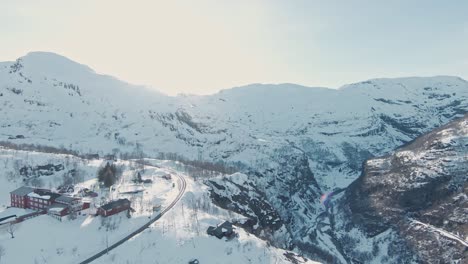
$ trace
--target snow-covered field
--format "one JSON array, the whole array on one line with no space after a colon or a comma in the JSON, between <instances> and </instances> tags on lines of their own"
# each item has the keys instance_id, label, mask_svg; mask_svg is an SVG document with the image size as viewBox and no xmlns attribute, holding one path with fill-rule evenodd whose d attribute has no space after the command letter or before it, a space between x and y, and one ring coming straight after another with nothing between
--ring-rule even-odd
<instances>
[{"instance_id":1,"label":"snow-covered field","mask_svg":"<svg viewBox=\"0 0 468 264\"><path fill-rule=\"evenodd\" d=\"M166 170L153 168L145 168L144 178L152 177L153 183L143 187L145 191L135 194L119 194L117 189L111 193L106 189L98 191L99 195L92 203L92 207L106 201L122 198L129 198L132 202L132 207L135 211L130 219L123 213L107 218L98 217L84 213L74 220L69 220L65 217L62 222L47 215L43 215L25 221L15 226L14 239L10 238L9 234L3 231L0 235L1 245L5 248L6 254L3 258L4 263L32 263L36 261L50 263L64 263L76 262L102 249L103 245L117 240L144 224L153 213L153 204L164 206L172 201L179 191L172 186L173 182L163 179L157 175L166 174ZM15 173L15 160L22 160L24 165L33 165L47 163L63 163L66 157L76 162L74 166L84 171L83 182L76 185L77 186L96 188L96 171L103 161L99 160L89 162L70 156L5 150L1 150L0 160L6 165L1 178L1 204L0 215L9 215L13 214L22 215L21 209L5 207L9 204L9 192L20 186L23 182L20 177L15 179L4 177ZM135 171L130 169L130 162L121 162L117 165L124 166L124 171L118 186L125 187L130 183ZM40 176L43 186L54 188L61 184L61 173L67 173L65 171L49 176ZM24 247L28 248L30 254L20 254ZM25 213L31 210L24 210Z\"/></svg>"}]
</instances>

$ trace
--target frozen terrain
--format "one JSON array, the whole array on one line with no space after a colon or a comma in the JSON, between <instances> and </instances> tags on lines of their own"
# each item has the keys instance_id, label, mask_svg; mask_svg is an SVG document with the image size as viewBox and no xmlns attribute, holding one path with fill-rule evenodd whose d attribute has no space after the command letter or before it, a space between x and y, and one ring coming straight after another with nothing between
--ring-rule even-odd
<instances>
[{"instance_id":1,"label":"frozen terrain","mask_svg":"<svg viewBox=\"0 0 468 264\"><path fill-rule=\"evenodd\" d=\"M99 189L95 179L97 168L106 162L102 160L89 161L72 156L0 149L0 162L3 166L0 176L1 189L0 202L0 218L12 214L22 215L32 211L7 207L9 203L9 192L24 183L25 178L17 172L18 161L24 166L34 166L52 163L65 165L63 169L50 175L37 176L35 183L51 188L55 188L62 183L69 169L80 169L81 175L74 186L92 188L100 195L94 202L99 203L103 199L129 198L132 202L133 214L129 219L124 212L107 218L92 215L92 210L85 211L74 220L66 218L60 221L47 215L42 215L25 221L14 226L14 238L12 239L3 226L0 230L0 244L6 252L0 263L77 263L105 248L145 223L153 213L153 204L161 205L161 211L178 195L177 177L169 180L161 177L168 174L183 174L182 166L169 162L153 160L156 166L145 166L142 179L152 179L153 183L145 185L142 193L130 194L126 192L122 194L118 190L129 189L135 184L130 181L141 168L131 162L118 162L124 169L120 181L112 191ZM237 263L246 261L252 263L288 263L295 259L301 263L313 263L288 251L278 249L238 228L239 236L227 241L217 239L206 234L207 226L218 224L225 220L243 219L211 204L206 186L187 177L188 186L182 199L172 210L143 232L95 262L98 263L185 263L195 258L206 263ZM28 248L28 254L23 254L24 248Z\"/></svg>"},{"instance_id":2,"label":"frozen terrain","mask_svg":"<svg viewBox=\"0 0 468 264\"><path fill-rule=\"evenodd\" d=\"M367 161L362 176L350 186L341 198L337 201L334 216L336 236L341 237L343 250L361 262L420 263L429 263L439 260L444 263L466 263L468 259L466 248L468 244L468 161L468 114L464 117L456 120L419 138L407 145L396 150L393 154ZM354 247L344 241L356 243L372 240L369 247Z\"/></svg>"},{"instance_id":3,"label":"frozen terrain","mask_svg":"<svg viewBox=\"0 0 468 264\"><path fill-rule=\"evenodd\" d=\"M345 188L358 178L367 159L385 155L416 138L461 116L468 111L468 82L457 77L446 76L375 79L343 86L339 89L313 88L290 84L256 84L224 90L216 94L205 96L186 95L168 96L145 87L132 85L111 77L97 74L88 67L53 53L33 52L13 62L0 62L0 140L4 146L14 144L21 148L40 145L75 151L81 154L112 154L118 157L166 157L215 162L235 167L246 176L225 176L208 181L210 197L216 205L250 219L242 225L245 229L279 247L291 249L324 262L346 262L354 258L343 250L326 210L318 201L321 194L335 189ZM366 240L369 246L375 244L371 238ZM227 187L232 188L229 193L222 190Z\"/></svg>"}]
</instances>

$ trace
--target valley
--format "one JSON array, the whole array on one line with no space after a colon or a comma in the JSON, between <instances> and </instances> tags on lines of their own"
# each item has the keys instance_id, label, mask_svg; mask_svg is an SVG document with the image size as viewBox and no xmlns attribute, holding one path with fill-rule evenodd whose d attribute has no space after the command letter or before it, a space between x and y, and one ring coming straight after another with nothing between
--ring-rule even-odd
<instances>
[{"instance_id":1,"label":"valley","mask_svg":"<svg viewBox=\"0 0 468 264\"><path fill-rule=\"evenodd\" d=\"M412 166L395 181L408 184L397 187L382 180L366 182L366 173L377 174L388 180L395 176L386 171L394 163L384 160L393 155L405 155L410 152L399 152L399 148L424 140L433 145L425 136L445 125L463 120L468 109L468 82L458 77L444 76L368 80L334 89L305 87L293 84L256 84L224 90L215 94L203 96L185 94L169 96L142 86L132 85L109 76L97 74L90 68L53 53L33 52L15 61L0 63L0 140L8 149L43 148L47 147L99 159L82 166L84 171L83 183L93 178L104 157L111 156L124 163L133 160L154 160L154 171L167 171L175 164L205 164L205 169L192 169L185 177L188 190L173 210L181 210L192 192L205 198L222 216L206 214L206 223L214 224L214 219L233 220L229 214L242 218L239 247L253 248L251 259L258 258L266 243L272 246L270 257L284 260L283 250L290 250L320 262L351 263L381 262L392 264L394 252L406 252L400 257L406 261L415 261L426 256L425 246L414 242L414 237L433 238L426 232L415 232L413 237L400 237L399 232L405 228L413 230L415 225L406 225L403 215L414 212L410 199L421 199L410 194L423 186L419 179L429 180L431 171L444 172L444 181L457 175L451 195L461 201L460 207L447 207L437 214L457 214L460 237L466 236L465 194L466 176L466 143L459 145L457 152L460 162L441 161L435 165L418 164L415 171ZM379 222L387 211L367 197L371 194L378 199L394 193L396 187L405 193L405 206L395 208L387 203L384 207L402 217ZM22 180L17 167L5 162L5 169L0 176L3 186L19 187ZM320 201L321 195L337 189L347 189L334 197L329 211ZM448 160L444 148L425 152L424 160ZM192 237L192 241L205 240L205 236L194 236L192 232L170 230L171 234ZM145 231L134 239L142 238L143 248L150 247L152 236ZM159 236L166 233L159 220L150 229ZM171 236L173 244L193 253L188 244ZM134 255L138 248L131 240L121 245ZM43 186L63 183L61 178L46 181L40 176ZM463 121L457 130L461 141L466 140ZM358 253L351 246L358 241L367 247ZM27 159L23 159L27 166L45 165ZM440 222L420 221L440 228ZM2 196L1 204L8 204L7 195ZM121 253L113 253L116 259L124 258ZM188 225L177 221L173 226ZM458 259L467 259L463 252ZM225 249L233 253L246 252ZM448 202L438 200L431 203ZM187 262L178 258L179 263Z\"/></svg>"}]
</instances>

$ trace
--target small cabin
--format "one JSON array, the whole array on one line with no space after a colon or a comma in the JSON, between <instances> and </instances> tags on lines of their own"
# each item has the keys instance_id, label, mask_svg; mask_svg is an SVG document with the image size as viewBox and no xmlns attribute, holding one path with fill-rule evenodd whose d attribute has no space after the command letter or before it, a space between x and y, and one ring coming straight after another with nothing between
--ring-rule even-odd
<instances>
[{"instance_id":1,"label":"small cabin","mask_svg":"<svg viewBox=\"0 0 468 264\"><path fill-rule=\"evenodd\" d=\"M105 217L116 214L123 211L130 210L131 210L130 204L131 204L129 200L125 198L126 199L121 199L110 202L98 208L97 213L97 214L102 216Z\"/></svg>"},{"instance_id":2,"label":"small cabin","mask_svg":"<svg viewBox=\"0 0 468 264\"><path fill-rule=\"evenodd\" d=\"M217 226L218 227L211 226L208 228L207 233L209 235L217 237L218 239L222 239L223 237L230 238L234 236L235 234L234 229L232 223L225 221L225 222Z\"/></svg>"},{"instance_id":3,"label":"small cabin","mask_svg":"<svg viewBox=\"0 0 468 264\"><path fill-rule=\"evenodd\" d=\"M166 174L162 176L162 178L167 180L171 180L172 178L171 174Z\"/></svg>"}]
</instances>

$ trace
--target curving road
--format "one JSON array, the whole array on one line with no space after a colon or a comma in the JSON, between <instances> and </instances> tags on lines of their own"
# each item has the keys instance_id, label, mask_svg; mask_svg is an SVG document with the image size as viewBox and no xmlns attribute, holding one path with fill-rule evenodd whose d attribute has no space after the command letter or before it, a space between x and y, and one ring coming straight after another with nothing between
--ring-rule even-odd
<instances>
[{"instance_id":1,"label":"curving road","mask_svg":"<svg viewBox=\"0 0 468 264\"><path fill-rule=\"evenodd\" d=\"M162 211L148 222L142 226L125 237L114 243L101 251L81 262L78 264L85 264L90 263L93 261L106 254L110 251L121 245L133 237L142 232L151 225L162 217L166 213L173 208L180 199L184 195L186 187L186 183L185 179L181 176L177 174L175 174L178 178L178 185L179 193L175 199Z\"/></svg>"}]
</instances>

